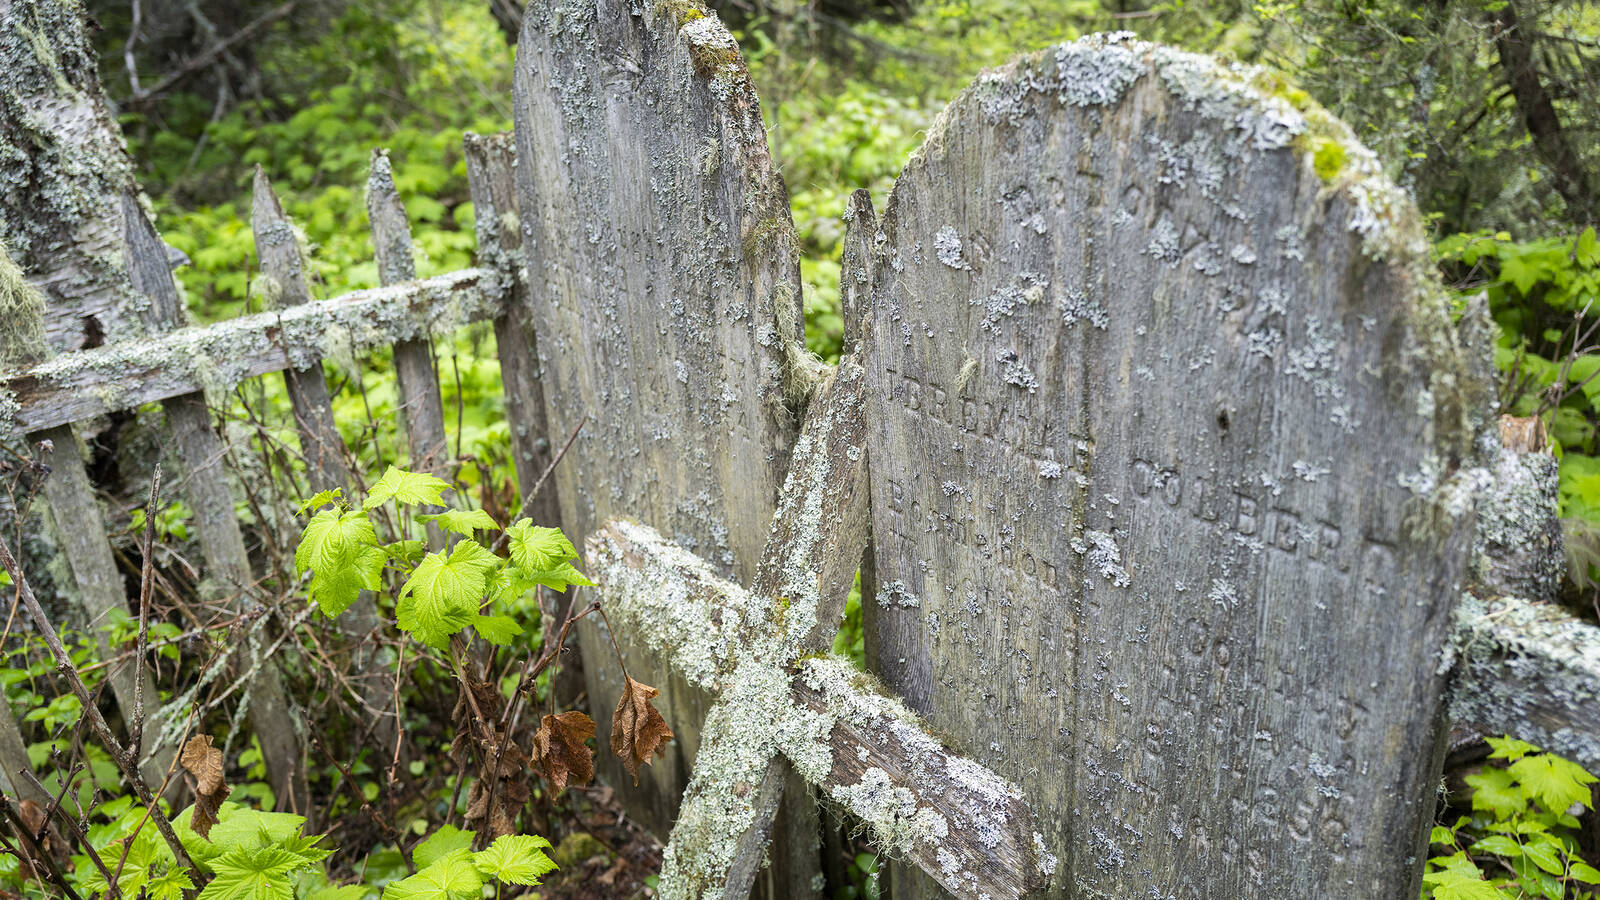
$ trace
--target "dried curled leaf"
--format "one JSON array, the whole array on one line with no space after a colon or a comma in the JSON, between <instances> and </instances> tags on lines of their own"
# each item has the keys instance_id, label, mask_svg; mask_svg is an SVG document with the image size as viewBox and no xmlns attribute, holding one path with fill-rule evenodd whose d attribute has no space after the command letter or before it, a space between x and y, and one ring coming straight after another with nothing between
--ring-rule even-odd
<instances>
[{"instance_id":1,"label":"dried curled leaf","mask_svg":"<svg viewBox=\"0 0 1600 900\"><path fill-rule=\"evenodd\" d=\"M217 823L217 813L221 804L232 790L224 781L223 755L221 750L212 746L213 740L210 735L196 735L186 743L180 757L180 763L194 780L195 801L190 825L192 830L204 838L208 838L212 827Z\"/></svg>"},{"instance_id":2,"label":"dried curled leaf","mask_svg":"<svg viewBox=\"0 0 1600 900\"><path fill-rule=\"evenodd\" d=\"M556 792L562 792L569 780L576 785L587 784L594 776L594 754L584 742L596 734L596 725L586 714L576 710L554 715L545 715L534 737L534 750L540 766Z\"/></svg>"},{"instance_id":3,"label":"dried curled leaf","mask_svg":"<svg viewBox=\"0 0 1600 900\"><path fill-rule=\"evenodd\" d=\"M614 712L611 745L613 753L619 757L637 785L639 765L650 764L656 755L665 755L664 744L673 739L674 735L659 712L653 706L651 701L660 692L653 687L627 677L625 689Z\"/></svg>"}]
</instances>

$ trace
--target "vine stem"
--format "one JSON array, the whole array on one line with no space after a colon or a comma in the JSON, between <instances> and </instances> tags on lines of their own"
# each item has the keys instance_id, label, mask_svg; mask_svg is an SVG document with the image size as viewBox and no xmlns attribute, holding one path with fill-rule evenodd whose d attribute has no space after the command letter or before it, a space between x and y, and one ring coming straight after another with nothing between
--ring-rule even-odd
<instances>
[{"instance_id":1,"label":"vine stem","mask_svg":"<svg viewBox=\"0 0 1600 900\"><path fill-rule=\"evenodd\" d=\"M77 696L92 729L108 750L113 761L122 772L146 807L178 863L190 869L194 866L168 819L159 806L139 770L137 762L115 737L34 594L29 582L4 538L0 535L0 563L9 574L41 637L45 640L57 662L57 670Z\"/></svg>"}]
</instances>

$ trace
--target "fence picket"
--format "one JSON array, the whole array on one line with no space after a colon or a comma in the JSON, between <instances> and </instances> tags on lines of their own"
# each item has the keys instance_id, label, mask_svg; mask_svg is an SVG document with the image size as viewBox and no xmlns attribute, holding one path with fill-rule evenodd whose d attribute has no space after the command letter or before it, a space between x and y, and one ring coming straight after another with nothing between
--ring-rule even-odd
<instances>
[{"instance_id":1,"label":"fence picket","mask_svg":"<svg viewBox=\"0 0 1600 900\"><path fill-rule=\"evenodd\" d=\"M185 472L182 490L194 512L207 574L219 591L245 608L258 603L250 563L223 466L225 448L212 427L203 394L191 393L164 401L170 438ZM250 721L258 738L279 806L303 814L311 813L300 735L277 669L271 662L256 669L248 690ZM164 245L134 195L123 195L124 242L128 269L133 287L149 299L148 317L153 328L170 330L181 322L181 302L168 265ZM241 669L254 666L263 644L259 629L250 629L236 656Z\"/></svg>"},{"instance_id":2,"label":"fence picket","mask_svg":"<svg viewBox=\"0 0 1600 900\"><path fill-rule=\"evenodd\" d=\"M40 459L50 467L50 476L44 479L42 493L56 526L54 531L76 587L88 627L95 636L101 659L112 660L116 654L101 627L116 610L131 616L123 583L106 536L112 531L104 521L71 425L64 425L28 436L30 444L44 444ZM142 680L145 709L154 712L160 701L150 673L130 661L110 666L107 677L125 722L132 722L137 687ZM176 748L159 744L162 716L147 715L141 737L141 771L148 784L156 789L162 782Z\"/></svg>"},{"instance_id":3,"label":"fence picket","mask_svg":"<svg viewBox=\"0 0 1600 900\"><path fill-rule=\"evenodd\" d=\"M292 365L282 370L313 491L339 487L348 494L356 480L346 461L345 445L337 429L326 382L319 358L311 357L302 368ZM280 308L299 306L311 301L304 260L292 225L261 166L256 167L253 191L252 222L262 277L270 280ZM362 590L356 601L335 620L356 656L351 674L368 711L384 711L372 729L384 750L384 761L392 757L396 733L388 713L387 688L379 673L369 672L376 646L371 639L380 622L373 594Z\"/></svg>"},{"instance_id":4,"label":"fence picket","mask_svg":"<svg viewBox=\"0 0 1600 900\"><path fill-rule=\"evenodd\" d=\"M549 482L531 499L530 490L551 461L554 450L547 425L536 337L528 310L528 286L523 276L522 243L515 184L515 147L511 133L488 135L468 133L464 139L468 179L475 215L479 264L498 273L503 285L502 314L493 320L514 463L524 513L540 525L551 525L560 522L559 500L554 483Z\"/></svg>"},{"instance_id":5,"label":"fence picket","mask_svg":"<svg viewBox=\"0 0 1600 900\"><path fill-rule=\"evenodd\" d=\"M397 342L394 346L394 359L404 414L412 470L438 473L446 457L446 444L441 397L432 353L430 336L424 332L414 338ZM394 183L389 158L384 150L374 149L367 191L367 202L381 284L388 285L415 280L415 268L411 250L411 234L407 215Z\"/></svg>"}]
</instances>

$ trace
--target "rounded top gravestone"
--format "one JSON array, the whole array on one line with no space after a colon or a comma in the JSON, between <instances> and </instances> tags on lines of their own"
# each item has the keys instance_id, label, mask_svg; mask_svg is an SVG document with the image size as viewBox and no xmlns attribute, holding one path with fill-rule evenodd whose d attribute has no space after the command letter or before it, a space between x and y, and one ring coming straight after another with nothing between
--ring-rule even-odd
<instances>
[{"instance_id":1,"label":"rounded top gravestone","mask_svg":"<svg viewBox=\"0 0 1600 900\"><path fill-rule=\"evenodd\" d=\"M1429 780L1443 680L1439 659L1470 548L1470 514L1451 477L1471 455L1484 388L1461 349L1412 207L1343 125L1266 74L1116 36L1061 45L982 76L944 112L893 188L873 249L868 423L878 594L876 666L887 684L973 755L1020 785L1059 864L1052 892L1079 897L1414 897L1431 812Z\"/></svg>"}]
</instances>

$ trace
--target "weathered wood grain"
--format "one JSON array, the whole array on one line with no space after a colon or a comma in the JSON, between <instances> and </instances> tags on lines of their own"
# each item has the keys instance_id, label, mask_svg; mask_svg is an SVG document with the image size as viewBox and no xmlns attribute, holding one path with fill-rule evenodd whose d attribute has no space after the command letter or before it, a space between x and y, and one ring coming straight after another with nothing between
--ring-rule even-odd
<instances>
[{"instance_id":1,"label":"weathered wood grain","mask_svg":"<svg viewBox=\"0 0 1600 900\"><path fill-rule=\"evenodd\" d=\"M710 723L761 713L741 708L740 699L751 684L773 680L761 667L786 667L803 654L825 651L832 644L865 542L867 506L863 372L852 355L818 385L799 436L750 593L766 610L746 610L733 656L733 690L720 697L707 717L708 726L661 871L664 891L699 897L703 889L725 898L748 898L765 855L786 783L795 777L775 744L752 743L733 729L711 730ZM753 795L739 797L737 785L754 786Z\"/></svg>"},{"instance_id":2,"label":"weathered wood grain","mask_svg":"<svg viewBox=\"0 0 1600 900\"><path fill-rule=\"evenodd\" d=\"M1481 599L1467 595L1457 610L1456 667L1450 706L1451 718L1490 734L1515 736L1575 761L1591 771L1600 770L1600 628L1579 619L1556 604L1535 602L1511 595Z\"/></svg>"},{"instance_id":3,"label":"weathered wood grain","mask_svg":"<svg viewBox=\"0 0 1600 900\"><path fill-rule=\"evenodd\" d=\"M333 353L372 349L431 330L443 330L494 316L499 308L499 295L485 289L493 274L483 269L471 268L401 285L353 292L336 298L252 315L58 356L10 375L4 383L18 403L0 422L8 434L37 431L197 391L225 391L249 378L287 369Z\"/></svg>"},{"instance_id":4,"label":"weathered wood grain","mask_svg":"<svg viewBox=\"0 0 1600 900\"><path fill-rule=\"evenodd\" d=\"M1415 897L1428 828L1444 676L1439 664L1471 547L1471 506L1450 474L1470 463L1484 385L1463 361L1414 211L1342 125L1318 109L1296 109L1248 71L1115 37L1058 46L982 76L941 115L897 182L880 222L872 305L871 437L879 675L963 750L1019 784L1059 865L1048 894L1063 897ZM1311 152L1331 141L1344 153L1344 169L1325 182L1311 166ZM895 896L924 894L895 870Z\"/></svg>"},{"instance_id":5,"label":"weathered wood grain","mask_svg":"<svg viewBox=\"0 0 1600 900\"><path fill-rule=\"evenodd\" d=\"M476 261L499 274L506 298L502 314L493 319L515 470L524 510L535 523L549 524L561 522L558 493L554 481L547 481L537 497L528 494L552 461L555 450L545 417L544 394L524 258L515 174L516 158L514 136L508 132L491 135L466 134L464 141L469 187L473 201L478 248Z\"/></svg>"},{"instance_id":6,"label":"weathered wood grain","mask_svg":"<svg viewBox=\"0 0 1600 900\"><path fill-rule=\"evenodd\" d=\"M194 521L205 564L203 585L213 599L227 599L240 609L251 609L260 603L235 508L224 457L227 450L214 430L203 394L189 392L163 401L172 448L184 475L179 488L194 513ZM298 719L283 688L276 660L257 667L264 643L260 630L250 629L245 643L234 651L238 666L255 668L246 693L250 717L279 807L313 818ZM132 193L123 195L122 210L125 259L132 287L149 300L145 314L153 331L173 328L182 322L182 302L166 260L163 242Z\"/></svg>"},{"instance_id":7,"label":"weathered wood grain","mask_svg":"<svg viewBox=\"0 0 1600 900\"><path fill-rule=\"evenodd\" d=\"M286 367L283 373L312 491L341 487L348 492L351 479L345 460L345 447L336 427L320 358L306 358L303 365ZM275 301L272 305L281 308L300 306L312 301L297 236L262 168L257 164L253 178L252 226L261 273L259 277L265 282L264 294Z\"/></svg>"},{"instance_id":8,"label":"weathered wood grain","mask_svg":"<svg viewBox=\"0 0 1600 900\"><path fill-rule=\"evenodd\" d=\"M72 427L61 426L28 436L31 445L40 447L40 461L51 469L41 489L66 564L72 575L87 628L94 636L102 659L111 659L124 648L113 650L102 627L116 612L137 619L137 610L130 610L122 578L106 536L111 532L99 507ZM140 743L140 770L148 785L159 787L177 748L161 743L160 699L149 669L137 669L132 660L111 666L106 676L126 725L131 722L141 687L146 717Z\"/></svg>"},{"instance_id":9,"label":"weathered wood grain","mask_svg":"<svg viewBox=\"0 0 1600 900\"><path fill-rule=\"evenodd\" d=\"M609 0L541 0L530 5L519 44L515 106L520 212L550 433L567 435L585 414L589 420L556 475L564 528L579 542L613 515L632 515L707 558L725 575L748 581L759 559L771 516L793 442L807 384L795 239L785 191L769 156L757 98L731 37L718 21L687 4L623 4ZM620 634L631 674L662 689L663 708L679 738L633 790L619 792L631 814L663 835L671 824L698 742L705 700ZM607 641L597 625L580 632L591 709L603 734L622 681ZM613 781L624 776L616 762L605 760L601 775ZM805 835L796 852L814 854L814 836Z\"/></svg>"},{"instance_id":10,"label":"weathered wood grain","mask_svg":"<svg viewBox=\"0 0 1600 900\"><path fill-rule=\"evenodd\" d=\"M722 853L731 877L745 858L735 853L729 830L735 821L766 828L786 768L766 765L767 752L781 752L806 779L873 829L873 837L889 850L924 865L958 897L1024 897L1041 884L1055 862L1041 854L1035 821L1015 786L945 746L902 704L881 694L870 679L843 659L808 657L791 669L782 664L784 640L771 634L779 611L802 615L803 603L784 606L721 578L709 565L645 526L617 520L590 536L587 553L614 617L698 686L720 695L707 720L707 737L696 760L695 776L667 852L660 889L663 897L740 896L731 880L724 892L714 872L695 870L692 862ZM721 795L702 792L708 783L720 783Z\"/></svg>"},{"instance_id":11,"label":"weathered wood grain","mask_svg":"<svg viewBox=\"0 0 1600 900\"><path fill-rule=\"evenodd\" d=\"M398 341L394 344L394 361L407 435L411 470L440 474L444 471L448 455L442 403L430 337L425 332L416 337ZM373 149L366 197L381 285L392 285L414 281L415 271L408 218L395 186L387 151ZM442 531L429 524L430 544L442 547Z\"/></svg>"}]
</instances>

